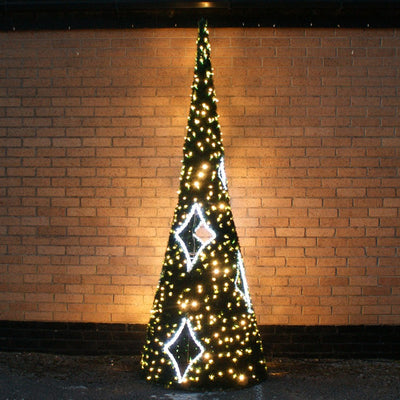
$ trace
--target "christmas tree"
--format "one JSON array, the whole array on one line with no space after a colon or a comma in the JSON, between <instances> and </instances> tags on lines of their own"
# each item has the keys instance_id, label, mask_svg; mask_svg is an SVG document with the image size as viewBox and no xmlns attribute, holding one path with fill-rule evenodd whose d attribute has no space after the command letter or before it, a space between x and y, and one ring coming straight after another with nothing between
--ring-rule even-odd
<instances>
[{"instance_id":1,"label":"christmas tree","mask_svg":"<svg viewBox=\"0 0 400 400\"><path fill-rule=\"evenodd\" d=\"M174 387L191 388L222 387L241 387L259 382L266 377L266 367L260 338L246 280L241 252L231 210L224 166L224 152L218 118L211 63L209 38L206 21L199 22L199 35L197 41L197 54L186 137L183 151L184 155L180 181L179 199L175 211L159 284L156 293L141 362L142 369L148 381Z\"/></svg>"}]
</instances>

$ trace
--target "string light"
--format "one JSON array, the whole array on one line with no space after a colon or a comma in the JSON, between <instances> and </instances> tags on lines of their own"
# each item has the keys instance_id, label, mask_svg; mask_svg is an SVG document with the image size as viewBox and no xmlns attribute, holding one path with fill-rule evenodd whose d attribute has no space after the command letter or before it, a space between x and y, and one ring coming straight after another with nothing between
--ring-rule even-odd
<instances>
[{"instance_id":1,"label":"string light","mask_svg":"<svg viewBox=\"0 0 400 400\"><path fill-rule=\"evenodd\" d=\"M248 312L251 313L253 312L250 296L246 278L245 273L243 262L240 252L238 250L237 255L237 271L235 279L235 287L239 292L242 296L246 303Z\"/></svg>"},{"instance_id":2,"label":"string light","mask_svg":"<svg viewBox=\"0 0 400 400\"><path fill-rule=\"evenodd\" d=\"M230 205L224 159L224 151L216 106L217 102L214 89L210 55L209 33L205 21L200 21L196 62L192 87L191 101L184 145L178 203L176 207L160 279L155 296L141 361L141 366L147 380L169 387L212 387L241 387L259 382L266 377L266 367L255 315L252 306L237 234Z\"/></svg>"}]
</instances>

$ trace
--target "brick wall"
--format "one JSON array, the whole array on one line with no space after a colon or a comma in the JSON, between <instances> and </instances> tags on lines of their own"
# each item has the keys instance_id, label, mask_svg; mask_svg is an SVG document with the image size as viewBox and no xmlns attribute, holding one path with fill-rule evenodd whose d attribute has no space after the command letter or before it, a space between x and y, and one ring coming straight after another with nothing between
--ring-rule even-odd
<instances>
[{"instance_id":1,"label":"brick wall","mask_svg":"<svg viewBox=\"0 0 400 400\"><path fill-rule=\"evenodd\" d=\"M194 64L196 29L161 29L149 30L18 32L0 33L0 195L0 320L139 323L147 322L164 255L177 194L180 165ZM226 167L234 216L241 243L253 302L260 324L321 325L400 324L400 272L399 261L400 207L399 146L400 32L396 30L328 29L211 29L212 59L226 154Z\"/></svg>"}]
</instances>

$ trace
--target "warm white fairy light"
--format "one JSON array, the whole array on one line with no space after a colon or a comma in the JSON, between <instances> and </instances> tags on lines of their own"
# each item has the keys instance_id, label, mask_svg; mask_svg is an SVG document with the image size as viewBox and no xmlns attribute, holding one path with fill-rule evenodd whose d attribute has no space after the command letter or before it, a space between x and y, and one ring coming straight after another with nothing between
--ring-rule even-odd
<instances>
[{"instance_id":1,"label":"warm white fairy light","mask_svg":"<svg viewBox=\"0 0 400 400\"><path fill-rule=\"evenodd\" d=\"M248 312L251 313L253 312L250 296L244 268L243 261L239 250L237 253L237 271L235 279L235 288L239 291L243 298L246 303ZM241 284L241 289L239 286L239 280Z\"/></svg>"}]
</instances>

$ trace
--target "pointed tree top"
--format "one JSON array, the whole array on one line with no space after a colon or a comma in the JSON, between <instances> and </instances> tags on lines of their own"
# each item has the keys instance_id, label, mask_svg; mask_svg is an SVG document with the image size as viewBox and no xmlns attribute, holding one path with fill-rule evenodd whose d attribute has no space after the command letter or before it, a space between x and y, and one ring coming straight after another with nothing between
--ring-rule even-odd
<instances>
[{"instance_id":1,"label":"pointed tree top","mask_svg":"<svg viewBox=\"0 0 400 400\"><path fill-rule=\"evenodd\" d=\"M206 27L207 29L207 21L203 16L198 22L199 31L201 31L205 29Z\"/></svg>"},{"instance_id":2,"label":"pointed tree top","mask_svg":"<svg viewBox=\"0 0 400 400\"><path fill-rule=\"evenodd\" d=\"M209 33L207 27L207 19L201 18L198 23L198 28L197 51L197 63L196 68L200 67L198 66L199 61L202 64L210 58L210 53L211 49L209 43L209 37L208 39ZM204 68L211 68L211 65L207 64Z\"/></svg>"}]
</instances>

